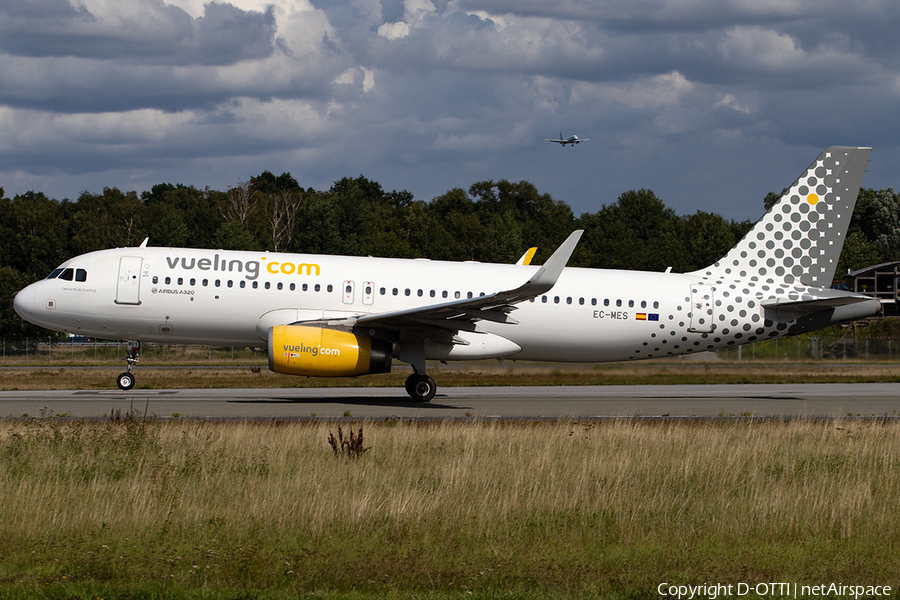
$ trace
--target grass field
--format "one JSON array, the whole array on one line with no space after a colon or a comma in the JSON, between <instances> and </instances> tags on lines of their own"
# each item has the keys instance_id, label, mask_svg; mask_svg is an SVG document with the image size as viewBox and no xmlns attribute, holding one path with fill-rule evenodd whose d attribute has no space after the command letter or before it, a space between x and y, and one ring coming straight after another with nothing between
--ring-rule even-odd
<instances>
[{"instance_id":1,"label":"grass field","mask_svg":"<svg viewBox=\"0 0 900 600\"><path fill-rule=\"evenodd\" d=\"M864 422L614 423L449 423L365 422L343 424L341 445L336 424L299 423L267 424L145 421L128 417L112 422L81 422L44 418L1 422L0 432L0 597L7 598L553 598L658 598L657 586L770 582L891 586L896 598L900 568L900 425L875 421Z\"/></svg>"},{"instance_id":2,"label":"grass field","mask_svg":"<svg viewBox=\"0 0 900 600\"><path fill-rule=\"evenodd\" d=\"M881 383L900 382L900 362L875 363L860 361L766 363L762 362L699 362L674 359L656 361L586 365L518 364L509 362L504 370L495 361L448 366L429 363L429 372L441 387L531 385L729 384L756 383ZM137 389L200 388L353 387L401 387L411 371L401 365L390 374L372 375L355 378L307 378L277 374L269 371L265 364L256 363L238 367L182 365L169 367L141 366L136 370ZM57 367L10 366L0 370L0 390L107 389L115 389L115 377L124 370L123 366L111 365L86 367L61 364Z\"/></svg>"}]
</instances>

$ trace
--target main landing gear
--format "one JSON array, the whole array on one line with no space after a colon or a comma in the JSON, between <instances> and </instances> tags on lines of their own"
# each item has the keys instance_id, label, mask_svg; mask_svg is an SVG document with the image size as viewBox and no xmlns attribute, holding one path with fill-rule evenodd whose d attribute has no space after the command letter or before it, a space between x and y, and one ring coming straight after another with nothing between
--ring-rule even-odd
<instances>
[{"instance_id":1,"label":"main landing gear","mask_svg":"<svg viewBox=\"0 0 900 600\"><path fill-rule=\"evenodd\" d=\"M424 373L415 373L409 376L405 383L405 388L410 397L417 402L429 402L435 396L437 389L436 385L433 379Z\"/></svg>"},{"instance_id":2,"label":"main landing gear","mask_svg":"<svg viewBox=\"0 0 900 600\"><path fill-rule=\"evenodd\" d=\"M140 341L128 341L128 354L125 359L127 363L127 371L122 373L117 378L117 384L120 389L125 390L129 390L133 388L135 384L135 379L133 373L135 365L139 363Z\"/></svg>"}]
</instances>

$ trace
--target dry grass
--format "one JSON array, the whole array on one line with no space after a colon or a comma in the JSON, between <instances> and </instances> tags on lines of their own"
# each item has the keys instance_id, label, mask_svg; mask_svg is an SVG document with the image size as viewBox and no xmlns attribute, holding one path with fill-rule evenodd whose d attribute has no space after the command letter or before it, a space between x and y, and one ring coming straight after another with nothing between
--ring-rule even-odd
<instances>
[{"instance_id":1,"label":"dry grass","mask_svg":"<svg viewBox=\"0 0 900 600\"><path fill-rule=\"evenodd\" d=\"M548 364L508 364L508 369L502 369L494 362L473 363L453 366L430 365L430 372L441 387L471 386L656 384L661 385L695 384L782 383L833 383L900 382L900 363L876 365L852 361L825 364L814 362L786 363L725 362L701 363L674 359L639 363L619 363L596 365ZM410 370L401 366L392 373L351 378L304 378L271 373L264 364L232 368L185 366L165 368L141 365L136 371L137 389L206 388L350 387L401 387ZM61 365L53 368L15 367L0 370L0 390L111 389L115 387L115 378L124 367L85 367Z\"/></svg>"},{"instance_id":2,"label":"dry grass","mask_svg":"<svg viewBox=\"0 0 900 600\"><path fill-rule=\"evenodd\" d=\"M367 451L351 460L328 446L329 424L159 423L128 419L118 424L38 420L5 423L0 439L0 534L3 541L0 582L70 581L111 582L140 581L220 589L359 590L376 595L418 591L652 596L659 582L769 581L891 583L900 569L896 541L900 528L900 425L878 423L761 422L686 424L606 423L602 424L362 423Z\"/></svg>"}]
</instances>

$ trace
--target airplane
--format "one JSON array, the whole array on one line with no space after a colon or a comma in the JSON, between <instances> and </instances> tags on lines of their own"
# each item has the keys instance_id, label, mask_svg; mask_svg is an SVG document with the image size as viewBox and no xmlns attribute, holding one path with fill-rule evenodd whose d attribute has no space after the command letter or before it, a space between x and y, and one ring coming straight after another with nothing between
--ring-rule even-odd
<instances>
[{"instance_id":1,"label":"airplane","mask_svg":"<svg viewBox=\"0 0 900 600\"><path fill-rule=\"evenodd\" d=\"M590 140L590 138L581 139L577 135L573 135L567 138L563 138L561 131L560 134L559 139L552 139L542 138L547 141L560 144L562 148L569 144L576 145L580 143L585 142Z\"/></svg>"},{"instance_id":2,"label":"airplane","mask_svg":"<svg viewBox=\"0 0 900 600\"><path fill-rule=\"evenodd\" d=\"M78 335L130 341L127 368L116 380L122 390L133 388L141 343L162 342L266 347L271 371L302 376L354 376L391 371L394 358L413 368L405 389L414 402L428 402L438 388L426 371L426 362L483 359L577 362L626 361L691 354L796 334L882 313L878 299L830 288L871 148L833 146L825 150L728 254L708 268L684 274L566 267L583 231L573 231L542 266L531 266L532 249L515 264L501 264L156 247L136 247L96 251L67 260L44 279L28 286L16 294L13 307L24 320L50 329Z\"/></svg>"}]
</instances>

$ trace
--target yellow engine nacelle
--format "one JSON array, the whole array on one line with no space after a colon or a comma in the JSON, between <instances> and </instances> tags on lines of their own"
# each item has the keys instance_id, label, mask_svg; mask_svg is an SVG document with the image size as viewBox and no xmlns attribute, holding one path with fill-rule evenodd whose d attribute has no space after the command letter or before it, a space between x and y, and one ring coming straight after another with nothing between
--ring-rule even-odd
<instances>
[{"instance_id":1,"label":"yellow engine nacelle","mask_svg":"<svg viewBox=\"0 0 900 600\"><path fill-rule=\"evenodd\" d=\"M359 336L348 332L297 325L278 325L268 329L269 369L275 372L294 375L336 377L390 372L392 347L390 343Z\"/></svg>"}]
</instances>

